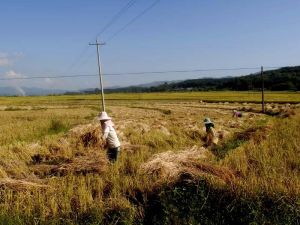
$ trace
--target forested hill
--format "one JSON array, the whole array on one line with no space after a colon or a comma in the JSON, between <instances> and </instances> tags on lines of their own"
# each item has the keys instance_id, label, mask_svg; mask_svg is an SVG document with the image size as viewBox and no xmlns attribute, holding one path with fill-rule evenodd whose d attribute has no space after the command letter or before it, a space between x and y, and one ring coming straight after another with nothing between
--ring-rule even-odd
<instances>
[{"instance_id":1,"label":"forested hill","mask_svg":"<svg viewBox=\"0 0 300 225\"><path fill-rule=\"evenodd\" d=\"M108 92L153 92L176 91L193 90L197 91L214 90L234 90L238 91L257 90L261 89L261 77L260 73L258 74L252 74L244 76L235 77L217 78L210 78L194 79L177 82L168 83L166 82L158 86L152 87L144 87L134 86L123 88L105 90ZM266 90L281 91L287 90L294 91L300 91L300 66L293 67L285 67L275 70L271 70L264 72L264 82Z\"/></svg>"}]
</instances>

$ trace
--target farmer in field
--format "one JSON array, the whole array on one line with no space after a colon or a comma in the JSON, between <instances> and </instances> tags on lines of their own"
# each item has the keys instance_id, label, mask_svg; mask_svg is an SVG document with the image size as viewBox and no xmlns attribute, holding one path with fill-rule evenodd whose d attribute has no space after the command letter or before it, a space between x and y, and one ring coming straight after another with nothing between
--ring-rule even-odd
<instances>
[{"instance_id":1,"label":"farmer in field","mask_svg":"<svg viewBox=\"0 0 300 225\"><path fill-rule=\"evenodd\" d=\"M111 119L107 114L106 112L102 112L99 116L98 119L101 123L101 128L102 128L104 144L105 148L107 148L107 155L110 162L115 162L117 159L118 154L120 150L120 143L115 130L114 128L114 124Z\"/></svg>"},{"instance_id":2,"label":"farmer in field","mask_svg":"<svg viewBox=\"0 0 300 225\"><path fill-rule=\"evenodd\" d=\"M238 118L238 117L242 117L242 113L236 110L233 110L233 117Z\"/></svg>"},{"instance_id":3,"label":"farmer in field","mask_svg":"<svg viewBox=\"0 0 300 225\"><path fill-rule=\"evenodd\" d=\"M214 123L209 119L211 118L206 118L204 119L204 123L206 130L206 145L209 146L215 147L217 145L218 139L216 136L216 133L214 129Z\"/></svg>"}]
</instances>

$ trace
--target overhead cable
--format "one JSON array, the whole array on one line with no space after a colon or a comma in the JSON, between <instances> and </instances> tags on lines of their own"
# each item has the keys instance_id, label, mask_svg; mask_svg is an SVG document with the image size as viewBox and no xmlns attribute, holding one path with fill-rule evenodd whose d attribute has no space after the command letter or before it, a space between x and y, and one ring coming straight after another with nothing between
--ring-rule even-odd
<instances>
[{"instance_id":1,"label":"overhead cable","mask_svg":"<svg viewBox=\"0 0 300 225\"><path fill-rule=\"evenodd\" d=\"M110 41L114 38L120 33L123 31L129 26L141 17L148 11L154 7L160 0L155 0L151 5L146 8L140 13L131 20L121 28L114 33L108 38L105 41L106 43Z\"/></svg>"},{"instance_id":2,"label":"overhead cable","mask_svg":"<svg viewBox=\"0 0 300 225\"><path fill-rule=\"evenodd\" d=\"M138 1L136 0L129 0L126 5L121 8L104 26L97 34L95 37L95 39L100 35L102 34L111 26L129 9ZM76 66L77 65L78 65L81 59L86 53L89 47L88 45L86 46L85 46L79 55L73 62L69 67L70 70Z\"/></svg>"},{"instance_id":3,"label":"overhead cable","mask_svg":"<svg viewBox=\"0 0 300 225\"><path fill-rule=\"evenodd\" d=\"M102 74L105 76L119 76L138 75L142 76L140 75L158 74L179 73L203 72L216 71L231 71L252 70L258 70L261 68L259 67L240 67L236 68L224 68L200 69L180 70L175 70L155 71L150 71L134 72L114 73L110 73ZM21 77L15 77L9 78L11 77L6 77L0 78L0 80L27 80L34 79L57 78L86 77L90 77L99 76L96 74L75 74L73 75L60 75L52 76L48 75L42 76L34 76L24 75ZM269 67L263 67L266 69L274 69L283 68L281 67L277 67L271 66Z\"/></svg>"}]
</instances>

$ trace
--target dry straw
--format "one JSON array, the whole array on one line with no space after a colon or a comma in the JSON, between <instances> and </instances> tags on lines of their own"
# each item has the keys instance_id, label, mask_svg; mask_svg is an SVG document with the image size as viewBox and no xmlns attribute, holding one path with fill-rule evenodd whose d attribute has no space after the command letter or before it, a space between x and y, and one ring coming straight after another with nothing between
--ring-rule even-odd
<instances>
[{"instance_id":1,"label":"dry straw","mask_svg":"<svg viewBox=\"0 0 300 225\"><path fill-rule=\"evenodd\" d=\"M234 175L229 169L209 164L208 162L204 162L209 158L208 154L212 154L205 148L198 148L195 146L190 149L178 152L169 151L154 155L148 162L144 163L141 167L141 171L146 174L156 176L162 181L174 182L179 180L182 174L189 174L193 176L205 176L207 175L216 177L227 183L231 183L232 179L234 179Z\"/></svg>"}]
</instances>

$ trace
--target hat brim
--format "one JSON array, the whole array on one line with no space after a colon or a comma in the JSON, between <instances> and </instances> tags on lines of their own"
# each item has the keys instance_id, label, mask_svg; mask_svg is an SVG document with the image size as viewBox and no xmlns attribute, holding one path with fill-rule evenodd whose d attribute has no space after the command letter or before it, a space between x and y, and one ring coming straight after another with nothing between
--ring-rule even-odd
<instances>
[{"instance_id":1,"label":"hat brim","mask_svg":"<svg viewBox=\"0 0 300 225\"><path fill-rule=\"evenodd\" d=\"M102 117L97 117L97 120L101 121L110 120L112 119L110 117L106 117L100 118Z\"/></svg>"}]
</instances>

